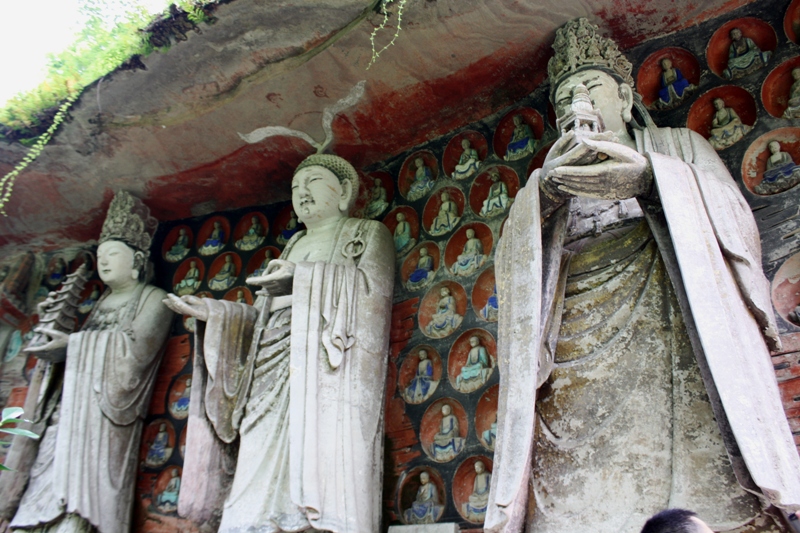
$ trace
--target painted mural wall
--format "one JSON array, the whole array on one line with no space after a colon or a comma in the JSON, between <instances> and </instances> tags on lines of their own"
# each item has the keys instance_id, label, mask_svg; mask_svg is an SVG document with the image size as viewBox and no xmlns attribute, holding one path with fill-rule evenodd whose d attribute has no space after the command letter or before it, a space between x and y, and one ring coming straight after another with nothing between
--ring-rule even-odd
<instances>
[{"instance_id":1,"label":"painted mural wall","mask_svg":"<svg viewBox=\"0 0 800 533\"><path fill-rule=\"evenodd\" d=\"M361 169L362 188L355 215L382 221L393 234L398 259L385 406L386 416L384 495L384 523L458 522L463 530L481 531L483 517L473 497L492 465L499 374L496 367L497 313L493 257L510 205L532 171L540 166L557 132L545 85L509 109L412 149L375 167ZM800 447L800 274L800 43L800 0L767 11L755 3L725 17L628 50L638 89L658 126L688 127L709 138L730 170L754 212L762 236L764 269L772 283L773 300L786 352L772 356L791 428ZM161 224L154 246L155 283L170 292L252 303L255 295L244 280L279 255L289 237L300 228L289 204L275 204ZM141 445L137 488L137 531L191 531L195 528L176 516L186 434L195 326L190 318L176 317L147 417ZM24 319L9 334L0 399L9 405L22 405L33 360L19 353L32 322ZM89 251L47 255L35 276L40 299L81 263L94 261ZM96 274L84 289L79 318L84 321L103 288ZM414 505L423 477L436 489L435 505Z\"/></svg>"}]
</instances>

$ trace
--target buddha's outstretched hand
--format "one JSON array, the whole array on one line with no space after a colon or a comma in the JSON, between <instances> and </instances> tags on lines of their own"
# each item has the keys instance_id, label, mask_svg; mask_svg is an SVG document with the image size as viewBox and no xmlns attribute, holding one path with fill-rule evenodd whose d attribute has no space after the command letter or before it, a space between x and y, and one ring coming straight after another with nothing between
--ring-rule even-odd
<instances>
[{"instance_id":1,"label":"buddha's outstretched hand","mask_svg":"<svg viewBox=\"0 0 800 533\"><path fill-rule=\"evenodd\" d=\"M623 144L605 139L608 132L578 139L577 143L563 154L546 161L542 171L542 187L548 195L556 197L570 195L613 200L620 200L648 194L652 186L652 172L648 160L635 150ZM559 140L566 139L561 146L568 146L570 140L574 140L574 134L568 133Z\"/></svg>"},{"instance_id":2,"label":"buddha's outstretched hand","mask_svg":"<svg viewBox=\"0 0 800 533\"><path fill-rule=\"evenodd\" d=\"M178 314L191 316L198 320L204 321L208 321L208 309L202 298L192 295L186 295L179 297L174 294L168 294L166 298L162 300L167 307Z\"/></svg>"}]
</instances>

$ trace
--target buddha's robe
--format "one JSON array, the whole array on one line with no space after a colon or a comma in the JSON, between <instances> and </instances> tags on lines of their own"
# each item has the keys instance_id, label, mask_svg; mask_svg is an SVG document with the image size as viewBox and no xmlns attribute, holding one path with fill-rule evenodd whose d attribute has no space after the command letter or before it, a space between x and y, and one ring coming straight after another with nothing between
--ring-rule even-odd
<instances>
[{"instance_id":1,"label":"buddha's robe","mask_svg":"<svg viewBox=\"0 0 800 533\"><path fill-rule=\"evenodd\" d=\"M291 305L269 313L270 302L262 296L252 306L221 300L203 299L209 310L209 322L198 327L190 414L179 513L201 523L222 510L221 531L300 531L307 527L339 533L372 533L380 529L383 422L382 412L394 272L393 239L384 225L375 221L344 219L337 225L329 261L295 263ZM229 492L224 473L231 470L226 444L240 439L238 458ZM287 258L304 231L290 240L281 257Z\"/></svg>"},{"instance_id":2,"label":"buddha's robe","mask_svg":"<svg viewBox=\"0 0 800 533\"><path fill-rule=\"evenodd\" d=\"M483 245L481 240L476 237L474 237L466 241L462 253L458 256L456 261L451 268L453 275L458 276L466 276L472 274L484 264L486 257L483 253Z\"/></svg>"},{"instance_id":3,"label":"buddha's robe","mask_svg":"<svg viewBox=\"0 0 800 533\"><path fill-rule=\"evenodd\" d=\"M478 519L482 519L486 512L488 503L491 483L491 474L487 472L477 474L473 483L473 491L465 505L465 514L474 520Z\"/></svg>"},{"instance_id":4,"label":"buddha's robe","mask_svg":"<svg viewBox=\"0 0 800 533\"><path fill-rule=\"evenodd\" d=\"M767 347L779 347L767 282L761 269L760 241L752 213L722 161L699 135L684 129L654 128L636 132L637 147L652 164L657 198L640 201L649 226L620 239L570 262L564 247L568 207L564 206L541 224L537 172L517 198L499 246L496 263L500 305L498 356L501 377L492 488L485 531L519 532L525 527L531 476L537 509L528 526L533 532L574 531L575 517L591 514L593 531L638 531L646 518L664 507L681 506L696 510L714 528L731 528L759 511L757 504L743 489L759 495L768 503L790 510L800 509L800 461L785 417ZM609 485L614 495L635 494L635 501L618 497L624 509L598 498ZM615 406L611 397L596 398L597 390L611 390L623 384ZM538 478L550 465L563 479ZM568 498L562 495L564 475L572 475ZM594 305L603 305L596 312L584 313ZM536 403L537 389L547 382ZM644 482L647 490L635 491Z\"/></svg>"},{"instance_id":5,"label":"buddha's robe","mask_svg":"<svg viewBox=\"0 0 800 533\"><path fill-rule=\"evenodd\" d=\"M412 524L432 524L437 520L441 510L437 487L431 482L419 487L416 497L411 508L405 511L406 522Z\"/></svg>"}]
</instances>

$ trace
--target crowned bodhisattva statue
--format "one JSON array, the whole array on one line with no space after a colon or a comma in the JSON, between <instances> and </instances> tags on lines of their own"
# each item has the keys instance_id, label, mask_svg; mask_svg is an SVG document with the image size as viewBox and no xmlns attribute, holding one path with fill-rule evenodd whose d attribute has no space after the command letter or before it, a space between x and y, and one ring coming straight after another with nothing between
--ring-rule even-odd
<instances>
[{"instance_id":1,"label":"crowned bodhisattva statue","mask_svg":"<svg viewBox=\"0 0 800 533\"><path fill-rule=\"evenodd\" d=\"M318 154L307 157L296 169L292 182L292 205L305 229L293 234L279 259L272 259L265 273L249 278L247 283L263 286L254 305L218 300L171 296L165 303L178 313L194 316L198 322L186 454L178 513L199 522L211 522L221 513L220 532L257 531L269 532L328 531L339 533L373 533L380 530L383 406L395 260L393 237L381 222L347 217L358 192L358 174L348 162L337 156ZM227 444L239 439L238 460L229 490L224 486L226 460L232 460Z\"/></svg>"},{"instance_id":2,"label":"crowned bodhisattva statue","mask_svg":"<svg viewBox=\"0 0 800 533\"><path fill-rule=\"evenodd\" d=\"M172 314L162 302L165 292L145 282L151 238L157 224L141 201L121 191L112 200L101 234L97 254L98 274L107 287L79 332L68 334L51 329L41 331L52 340L41 348L51 358L66 360L63 376L63 390L44 400L43 411L50 405L49 422L42 438L26 489L10 525L12 529L62 533L72 532L129 533L130 529L143 420L147 411L161 357L161 349L170 327ZM9 511L9 502L20 501L14 491L14 477L28 472L5 472L0 480L4 514ZM49 363L52 367L49 376L59 375L58 363ZM55 378L49 385L43 382L43 392L57 383Z\"/></svg>"}]
</instances>

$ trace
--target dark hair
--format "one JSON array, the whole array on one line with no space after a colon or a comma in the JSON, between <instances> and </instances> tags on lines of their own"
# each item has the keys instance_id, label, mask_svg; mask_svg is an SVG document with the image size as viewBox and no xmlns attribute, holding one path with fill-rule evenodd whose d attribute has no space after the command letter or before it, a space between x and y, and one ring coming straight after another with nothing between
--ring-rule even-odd
<instances>
[{"instance_id":1,"label":"dark hair","mask_svg":"<svg viewBox=\"0 0 800 533\"><path fill-rule=\"evenodd\" d=\"M696 522L691 519L697 516L695 512L689 510L677 509L668 509L660 512L651 517L645 524L640 533L694 533L696 530Z\"/></svg>"}]
</instances>

